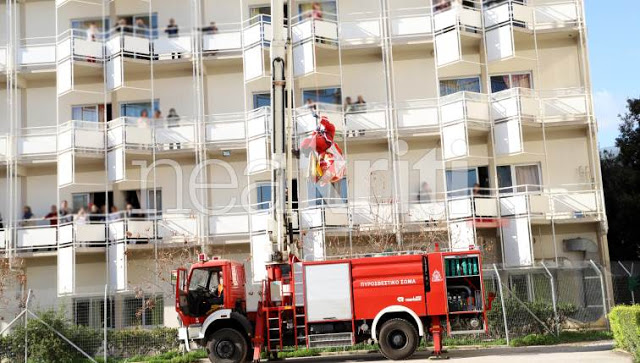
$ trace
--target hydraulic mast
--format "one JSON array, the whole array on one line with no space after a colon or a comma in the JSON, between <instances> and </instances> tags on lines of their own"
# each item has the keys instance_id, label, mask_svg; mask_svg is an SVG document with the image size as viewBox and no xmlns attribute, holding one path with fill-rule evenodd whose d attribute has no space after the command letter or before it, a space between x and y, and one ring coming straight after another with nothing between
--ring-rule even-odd
<instances>
[{"instance_id":1,"label":"hydraulic mast","mask_svg":"<svg viewBox=\"0 0 640 363\"><path fill-rule=\"evenodd\" d=\"M287 237L286 230L288 212L286 196L287 190L287 147L287 119L285 115L286 80L287 76L286 67L286 45L287 37L285 29L284 0L271 0L271 11L272 37L270 45L270 52L272 83L271 101L272 113L272 165L273 173L272 200L275 212L269 229L272 246L272 262L281 262L286 256Z\"/></svg>"}]
</instances>

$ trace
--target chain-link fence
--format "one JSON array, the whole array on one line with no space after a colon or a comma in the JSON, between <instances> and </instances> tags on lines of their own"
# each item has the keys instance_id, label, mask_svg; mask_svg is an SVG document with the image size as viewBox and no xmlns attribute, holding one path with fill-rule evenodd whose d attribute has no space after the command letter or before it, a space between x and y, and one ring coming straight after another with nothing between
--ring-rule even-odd
<instances>
[{"instance_id":1,"label":"chain-link fence","mask_svg":"<svg viewBox=\"0 0 640 363\"><path fill-rule=\"evenodd\" d=\"M611 268L609 272L609 277L611 281L612 285L613 300L616 305L621 304L631 305L640 303L640 261L611 261Z\"/></svg>"},{"instance_id":2,"label":"chain-link fence","mask_svg":"<svg viewBox=\"0 0 640 363\"><path fill-rule=\"evenodd\" d=\"M60 357L72 359L127 358L176 350L180 348L176 330L170 326L175 315L172 292L151 293L140 290L117 294L106 291L105 287L96 286L72 297L58 297L55 289L44 288L5 294L5 301L0 307L0 316L13 316L16 321L0 320L0 358L13 362L25 361L24 357L36 354L40 357L55 356L55 361L66 361ZM445 345L480 344L507 344L511 340L531 334L557 334L563 329L607 327L605 277L601 267L591 262L565 262L558 265L538 262L534 267L513 269L497 265L484 266L483 273L489 329L487 333L447 336Z\"/></svg>"}]
</instances>

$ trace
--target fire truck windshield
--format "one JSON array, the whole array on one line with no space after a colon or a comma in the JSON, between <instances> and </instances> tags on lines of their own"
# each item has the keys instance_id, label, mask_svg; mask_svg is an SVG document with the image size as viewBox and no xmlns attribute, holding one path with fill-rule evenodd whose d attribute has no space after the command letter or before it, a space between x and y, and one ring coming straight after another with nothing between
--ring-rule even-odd
<instances>
[{"instance_id":1,"label":"fire truck windshield","mask_svg":"<svg viewBox=\"0 0 640 363\"><path fill-rule=\"evenodd\" d=\"M208 290L212 292L218 289L219 284L222 280L222 273L221 268L200 268L198 269L194 269L192 273L189 288L190 291L201 290Z\"/></svg>"}]
</instances>

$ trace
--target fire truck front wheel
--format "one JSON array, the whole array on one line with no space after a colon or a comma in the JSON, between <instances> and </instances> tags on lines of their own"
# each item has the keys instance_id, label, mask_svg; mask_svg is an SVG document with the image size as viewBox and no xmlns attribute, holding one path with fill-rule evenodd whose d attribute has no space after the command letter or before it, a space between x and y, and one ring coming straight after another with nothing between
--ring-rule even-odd
<instances>
[{"instance_id":1,"label":"fire truck front wheel","mask_svg":"<svg viewBox=\"0 0 640 363\"><path fill-rule=\"evenodd\" d=\"M408 358L414 353L417 348L419 340L418 333L414 325L403 319L396 318L386 321L381 327L378 340L382 354L387 358L393 360L403 360Z\"/></svg>"},{"instance_id":2,"label":"fire truck front wheel","mask_svg":"<svg viewBox=\"0 0 640 363\"><path fill-rule=\"evenodd\" d=\"M236 363L245 362L247 356L248 348L247 342L241 333L234 329L230 328L224 328L214 332L209 338L206 346L209 358L212 363Z\"/></svg>"}]
</instances>

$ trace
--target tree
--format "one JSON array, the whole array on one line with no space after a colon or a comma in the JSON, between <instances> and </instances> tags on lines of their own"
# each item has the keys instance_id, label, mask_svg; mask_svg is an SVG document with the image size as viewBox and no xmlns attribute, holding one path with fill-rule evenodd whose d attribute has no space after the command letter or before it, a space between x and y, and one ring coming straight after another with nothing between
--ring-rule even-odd
<instances>
[{"instance_id":1,"label":"tree","mask_svg":"<svg viewBox=\"0 0 640 363\"><path fill-rule=\"evenodd\" d=\"M640 254L640 235L636 229L640 214L640 99L628 99L627 104L627 112L619 117L622 122L619 128L620 134L616 140L616 145L619 149L619 154L615 155L605 152L601 160L601 165L603 180L603 187L609 226L608 236L610 255L611 260L623 260L636 259Z\"/></svg>"}]
</instances>

